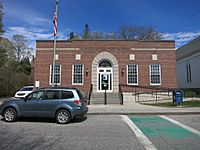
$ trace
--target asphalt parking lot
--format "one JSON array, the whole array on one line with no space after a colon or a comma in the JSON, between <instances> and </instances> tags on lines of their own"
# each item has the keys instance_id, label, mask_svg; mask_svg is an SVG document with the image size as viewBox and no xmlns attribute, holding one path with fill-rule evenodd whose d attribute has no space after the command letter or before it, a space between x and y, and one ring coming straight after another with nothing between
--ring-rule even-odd
<instances>
[{"instance_id":1,"label":"asphalt parking lot","mask_svg":"<svg viewBox=\"0 0 200 150\"><path fill-rule=\"evenodd\" d=\"M59 125L54 122L54 120L42 119L23 119L17 122L13 123L7 123L3 121L0 121L0 149L6 150L17 149L15 150L38 149L63 149L67 150L78 149L96 150L109 149L135 149L142 150L144 149L135 136L130 130L128 126L122 121L120 116L89 116L86 118L79 118L75 121L70 124L66 125Z\"/></svg>"},{"instance_id":2,"label":"asphalt parking lot","mask_svg":"<svg viewBox=\"0 0 200 150\"><path fill-rule=\"evenodd\" d=\"M4 122L1 117L0 124L0 149L5 150L12 149L16 150L37 149L63 149L68 150L75 149L87 150L118 149L130 149L143 150L145 149L143 145L130 128L123 120L120 115L89 115L85 117L74 120L70 124L66 125L62 125L56 124L54 120L44 119L31 119L23 118L16 122L12 123L8 123ZM175 149L179 149L183 150L187 148L184 144L185 141L190 143L189 148L192 149L196 149L200 147L200 143L196 141L200 141L200 137L196 135L191 134L190 137L183 138L179 138L177 144L180 146L174 146L175 143L173 139L171 140L167 138L151 137L147 135L151 142L155 145L157 149ZM200 115L175 115L171 116L171 115L167 117L169 117L187 125L200 131ZM127 116L130 117L139 117L137 116ZM137 123L138 127L141 125ZM148 124L152 125L152 122ZM142 120L141 124L144 122Z\"/></svg>"}]
</instances>

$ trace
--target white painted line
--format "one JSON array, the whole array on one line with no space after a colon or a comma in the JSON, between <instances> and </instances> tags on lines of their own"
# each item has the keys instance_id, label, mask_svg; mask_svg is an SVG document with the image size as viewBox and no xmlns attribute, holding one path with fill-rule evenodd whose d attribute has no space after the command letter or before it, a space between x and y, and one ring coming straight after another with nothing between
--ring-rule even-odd
<instances>
[{"instance_id":1,"label":"white painted line","mask_svg":"<svg viewBox=\"0 0 200 150\"><path fill-rule=\"evenodd\" d=\"M129 126L139 140L140 143L143 144L144 148L147 150L157 150L157 149L151 142L143 133L128 117L129 116L124 115L120 115L122 118Z\"/></svg>"},{"instance_id":2,"label":"white painted line","mask_svg":"<svg viewBox=\"0 0 200 150\"><path fill-rule=\"evenodd\" d=\"M165 116L160 115L160 117L169 121L187 130L199 136L200 136L200 131L197 130L183 124L177 121L172 119Z\"/></svg>"}]
</instances>

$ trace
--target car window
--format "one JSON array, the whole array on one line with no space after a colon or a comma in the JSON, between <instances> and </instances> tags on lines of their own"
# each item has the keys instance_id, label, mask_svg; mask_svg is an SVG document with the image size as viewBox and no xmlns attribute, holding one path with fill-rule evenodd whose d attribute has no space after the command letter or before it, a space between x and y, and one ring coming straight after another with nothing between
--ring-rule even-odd
<instances>
[{"instance_id":1,"label":"car window","mask_svg":"<svg viewBox=\"0 0 200 150\"><path fill-rule=\"evenodd\" d=\"M27 88L23 88L19 91L33 91L34 88L28 87Z\"/></svg>"},{"instance_id":2,"label":"car window","mask_svg":"<svg viewBox=\"0 0 200 150\"><path fill-rule=\"evenodd\" d=\"M47 100L52 99L59 99L59 91L57 90L47 90L45 97L45 99L49 99Z\"/></svg>"},{"instance_id":3,"label":"car window","mask_svg":"<svg viewBox=\"0 0 200 150\"><path fill-rule=\"evenodd\" d=\"M64 99L74 98L73 92L71 91L61 91L61 98Z\"/></svg>"},{"instance_id":4,"label":"car window","mask_svg":"<svg viewBox=\"0 0 200 150\"><path fill-rule=\"evenodd\" d=\"M36 92L35 92L31 94L27 97L27 100L39 100L43 99L44 93L44 91L38 91Z\"/></svg>"},{"instance_id":5,"label":"car window","mask_svg":"<svg viewBox=\"0 0 200 150\"><path fill-rule=\"evenodd\" d=\"M80 98L80 99L84 99L84 96L82 92L77 89L78 90L76 90Z\"/></svg>"}]
</instances>

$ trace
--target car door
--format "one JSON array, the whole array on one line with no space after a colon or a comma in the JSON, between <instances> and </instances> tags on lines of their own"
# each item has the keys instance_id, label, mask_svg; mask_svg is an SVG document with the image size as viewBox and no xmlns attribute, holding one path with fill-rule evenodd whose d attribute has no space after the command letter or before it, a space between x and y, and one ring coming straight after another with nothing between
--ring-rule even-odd
<instances>
[{"instance_id":1,"label":"car door","mask_svg":"<svg viewBox=\"0 0 200 150\"><path fill-rule=\"evenodd\" d=\"M55 115L55 110L59 103L60 91L58 90L46 90L45 95L40 104L41 114L45 117L54 117Z\"/></svg>"},{"instance_id":2,"label":"car door","mask_svg":"<svg viewBox=\"0 0 200 150\"><path fill-rule=\"evenodd\" d=\"M27 96L24 100L19 106L20 112L22 116L31 116L29 117L39 116L40 114L40 105L42 98L43 100L44 95L44 91L38 91L34 92Z\"/></svg>"}]
</instances>

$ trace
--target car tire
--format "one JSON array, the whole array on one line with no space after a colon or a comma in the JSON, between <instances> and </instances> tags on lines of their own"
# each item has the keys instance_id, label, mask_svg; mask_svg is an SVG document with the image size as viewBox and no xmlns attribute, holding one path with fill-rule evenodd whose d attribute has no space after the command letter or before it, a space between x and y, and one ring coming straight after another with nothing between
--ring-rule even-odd
<instances>
[{"instance_id":1,"label":"car tire","mask_svg":"<svg viewBox=\"0 0 200 150\"><path fill-rule=\"evenodd\" d=\"M65 124L69 123L71 119L71 115L70 115L69 111L68 111L64 109L60 110L56 113L56 122L59 124Z\"/></svg>"},{"instance_id":2,"label":"car tire","mask_svg":"<svg viewBox=\"0 0 200 150\"><path fill-rule=\"evenodd\" d=\"M15 109L11 108L8 108L4 110L3 117L4 118L6 122L12 122L16 121L17 117L17 113Z\"/></svg>"}]
</instances>

